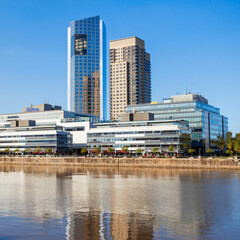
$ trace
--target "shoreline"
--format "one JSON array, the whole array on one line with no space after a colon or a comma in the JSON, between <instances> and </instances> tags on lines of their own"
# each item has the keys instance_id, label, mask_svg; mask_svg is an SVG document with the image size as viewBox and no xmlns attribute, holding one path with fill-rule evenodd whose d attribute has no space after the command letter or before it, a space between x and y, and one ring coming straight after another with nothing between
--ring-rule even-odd
<instances>
[{"instance_id":1,"label":"shoreline","mask_svg":"<svg viewBox=\"0 0 240 240\"><path fill-rule=\"evenodd\" d=\"M231 159L211 158L147 158L103 158L93 157L89 158L85 157L56 157L48 156L50 157L42 156L16 156L18 157L0 156L0 166L13 165L51 166L88 167L101 167L134 168L165 168L172 169L170 168L191 169L210 169L233 170L240 170L240 162Z\"/></svg>"}]
</instances>

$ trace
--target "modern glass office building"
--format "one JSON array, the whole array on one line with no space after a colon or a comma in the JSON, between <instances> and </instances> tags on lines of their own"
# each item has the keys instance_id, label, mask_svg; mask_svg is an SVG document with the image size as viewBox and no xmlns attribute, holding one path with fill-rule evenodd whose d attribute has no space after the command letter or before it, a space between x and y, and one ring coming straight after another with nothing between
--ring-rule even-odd
<instances>
[{"instance_id":1,"label":"modern glass office building","mask_svg":"<svg viewBox=\"0 0 240 240\"><path fill-rule=\"evenodd\" d=\"M179 153L183 153L182 145L184 144L190 145L190 132L186 121L177 121L173 120L161 121L154 121L150 120L144 121L138 120L140 121L115 122L109 123L98 123L95 128L90 129L87 134L87 145L89 150L94 150L94 147L99 147L102 151L106 151L110 147L114 149L114 151L120 151L122 147L127 146L129 151L136 153L137 149L142 149L146 152L152 152L154 147L158 147L160 152L164 153L168 151L170 145L174 147L175 151Z\"/></svg>"},{"instance_id":2,"label":"modern glass office building","mask_svg":"<svg viewBox=\"0 0 240 240\"><path fill-rule=\"evenodd\" d=\"M68 31L68 111L96 115L102 119L106 119L107 111L106 107L107 103L106 82L106 30L104 22L97 16L88 18L71 22Z\"/></svg>"},{"instance_id":3,"label":"modern glass office building","mask_svg":"<svg viewBox=\"0 0 240 240\"><path fill-rule=\"evenodd\" d=\"M55 152L65 152L80 151L81 148L86 147L87 141L87 133L90 128L93 127L93 124L99 121L99 117L91 115L62 110L60 106L53 106L49 104L41 104L24 108L21 113L0 114L0 152L5 150L7 147L12 152L17 149L21 152L25 151L28 147L33 152L35 148L40 147L43 149L51 148Z\"/></svg>"},{"instance_id":4,"label":"modern glass office building","mask_svg":"<svg viewBox=\"0 0 240 240\"><path fill-rule=\"evenodd\" d=\"M191 132L192 147L198 150L204 151L210 148L217 150L216 145L214 142L219 135L225 138L228 131L228 118L220 114L220 109L216 107L212 106L208 104L208 100L200 95L194 94L188 94L184 95L171 96L173 97L163 100L163 103L154 102L150 104L145 104L131 105L126 107L126 113L137 112L150 112L154 114L154 120L185 120L189 122L189 127L192 133Z\"/></svg>"}]
</instances>

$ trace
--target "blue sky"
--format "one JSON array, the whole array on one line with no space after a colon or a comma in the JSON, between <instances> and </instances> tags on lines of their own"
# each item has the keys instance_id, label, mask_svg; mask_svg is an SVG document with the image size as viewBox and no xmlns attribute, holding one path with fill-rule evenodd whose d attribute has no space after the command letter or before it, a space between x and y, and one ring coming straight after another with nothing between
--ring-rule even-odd
<instances>
[{"instance_id":1,"label":"blue sky","mask_svg":"<svg viewBox=\"0 0 240 240\"><path fill-rule=\"evenodd\" d=\"M229 130L240 133L240 107L239 102L240 80L240 0L150 0L146 1L140 0L123 0L119 1L109 0L15 0L0 0L0 90L0 113L20 112L22 108L31 104L38 104L47 101L53 104L62 105L66 110L67 102L67 29L70 21L98 15L104 20L107 28L107 40L111 40L131 36L137 36L146 41L146 50L151 54L152 72L152 101L158 101L175 94L184 93L186 89L193 92L197 92L208 98L210 104L221 108L221 113L229 117Z\"/></svg>"}]
</instances>

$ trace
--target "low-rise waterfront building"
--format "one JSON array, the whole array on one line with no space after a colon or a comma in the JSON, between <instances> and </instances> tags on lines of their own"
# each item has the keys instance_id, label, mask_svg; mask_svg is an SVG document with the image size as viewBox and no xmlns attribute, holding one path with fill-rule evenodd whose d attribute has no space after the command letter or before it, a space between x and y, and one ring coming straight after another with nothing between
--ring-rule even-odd
<instances>
[{"instance_id":1,"label":"low-rise waterfront building","mask_svg":"<svg viewBox=\"0 0 240 240\"><path fill-rule=\"evenodd\" d=\"M43 104L24 108L22 113L4 114L0 114L0 150L2 151L8 148L12 151L16 150L23 151L27 148L33 150L38 147L45 149L50 148L55 152L68 152L86 147L87 141L87 132L93 124L99 120L99 117L86 114L81 114L63 110L58 106L53 106L49 104Z\"/></svg>"},{"instance_id":2,"label":"low-rise waterfront building","mask_svg":"<svg viewBox=\"0 0 240 240\"><path fill-rule=\"evenodd\" d=\"M96 124L96 128L92 128L87 132L88 137L87 138L88 142L87 144L90 151L94 149L94 147L99 147L102 151L106 151L110 147L114 149L114 151L118 151L122 149L122 147L127 146L129 151L136 152L138 148L144 150L145 152L152 151L154 147L158 148L160 152L168 152L169 146L172 145L176 152L183 152L185 147L190 145L190 131L188 127L188 123L186 121L178 120L168 120L162 121L156 120L143 120L133 121L129 120L131 121L127 121L108 123L100 123ZM126 117L124 115L124 120Z\"/></svg>"},{"instance_id":3,"label":"low-rise waterfront building","mask_svg":"<svg viewBox=\"0 0 240 240\"><path fill-rule=\"evenodd\" d=\"M225 138L228 131L228 118L220 114L220 109L209 104L207 99L198 94L194 94L186 93L185 95L181 95L171 96L171 98L163 99L163 103L155 102L148 104L140 104L130 105L126 107L126 113L133 113L131 112L140 113L149 112L154 114L154 119L159 121L174 120L184 120L189 122L189 127L192 132L191 135L192 147L199 150L206 150L210 148L214 149L215 151L219 150L214 142L219 135Z\"/></svg>"}]
</instances>

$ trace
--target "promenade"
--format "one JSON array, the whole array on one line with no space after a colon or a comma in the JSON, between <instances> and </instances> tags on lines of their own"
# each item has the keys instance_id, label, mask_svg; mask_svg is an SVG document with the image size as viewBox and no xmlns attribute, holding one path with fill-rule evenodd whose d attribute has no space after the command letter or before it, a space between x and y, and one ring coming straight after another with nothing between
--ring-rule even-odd
<instances>
[{"instance_id":1,"label":"promenade","mask_svg":"<svg viewBox=\"0 0 240 240\"><path fill-rule=\"evenodd\" d=\"M36 165L40 166L48 165L71 166L79 166L102 167L119 167L154 168L188 168L211 169L240 169L240 161L230 158L133 158L126 158L96 157L70 157L36 156L18 156L14 157L8 156L0 156L0 165Z\"/></svg>"}]
</instances>

